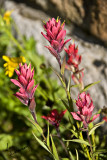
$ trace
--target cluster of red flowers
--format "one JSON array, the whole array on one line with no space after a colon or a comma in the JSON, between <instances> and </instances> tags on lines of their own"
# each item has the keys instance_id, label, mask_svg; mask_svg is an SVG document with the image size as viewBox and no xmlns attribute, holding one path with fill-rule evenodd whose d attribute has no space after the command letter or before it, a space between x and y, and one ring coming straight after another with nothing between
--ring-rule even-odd
<instances>
[{"instance_id":1,"label":"cluster of red flowers","mask_svg":"<svg viewBox=\"0 0 107 160\"><path fill-rule=\"evenodd\" d=\"M60 122L67 110L62 111L59 115L58 111L55 109L54 108L51 112L51 114L47 116L43 116L41 117L47 120L53 125L57 128L59 127Z\"/></svg>"},{"instance_id":2,"label":"cluster of red flowers","mask_svg":"<svg viewBox=\"0 0 107 160\"><path fill-rule=\"evenodd\" d=\"M73 72L72 76L73 82L77 84L81 84L81 88L83 88L83 79L84 73L83 75L83 70L79 70L79 67L78 67L81 62L81 57L82 56L78 55L78 47L75 47L75 44L70 44L68 48L69 49L65 48L64 48L65 44L69 42L72 39L69 39L64 42L64 39L66 35L66 30L64 30L65 23L61 24L61 23L60 19L55 20L53 17L52 20L50 18L49 20L44 26L45 32L46 30L46 36L42 31L41 33L49 42L51 46L46 46L46 48L48 48L51 53L51 54L55 56L59 64L59 65L61 69L61 58L60 53L63 49L65 50L67 58L68 59L66 63L66 69L67 69Z\"/></svg>"},{"instance_id":3,"label":"cluster of red flowers","mask_svg":"<svg viewBox=\"0 0 107 160\"><path fill-rule=\"evenodd\" d=\"M36 104L35 101L34 94L36 89L38 85L37 84L34 88L34 80L33 78L34 74L34 70L35 69L31 70L31 65L29 66L26 64L22 66L20 63L19 68L19 70L16 70L16 74L18 75L18 80L12 79L10 80L21 89L14 95L24 104L28 106L32 113L35 109ZM67 43L71 40L69 39L65 41L64 40L64 39L66 35L66 30L64 30L64 27L65 23L61 24L61 22L58 18L56 21L53 17L51 21L51 18L44 26L45 32L46 30L46 35L42 32L41 32L44 37L48 40L51 46L46 46L52 54L53 55L55 56L61 68L61 60L60 53L63 49L66 43ZM84 126L84 128L87 128L88 124L96 119L99 115L99 114L93 116L92 120L91 118L94 107L93 102L89 94L87 94L84 92L78 95L78 100L76 100L76 105L78 109L78 112L71 112L72 115L74 119L78 120L83 122ZM78 47L75 47L75 44L70 44L68 48L69 49L65 48L65 51L67 55L66 68L73 72L72 78L76 84L81 83L82 85L83 71L84 70L79 70L79 65L81 62L81 57L82 56L78 55ZM41 117L47 120L53 125L57 128L58 128L61 120L66 112L66 110L61 112L60 115L56 109L51 110L51 114L47 116L43 116Z\"/></svg>"}]
</instances>

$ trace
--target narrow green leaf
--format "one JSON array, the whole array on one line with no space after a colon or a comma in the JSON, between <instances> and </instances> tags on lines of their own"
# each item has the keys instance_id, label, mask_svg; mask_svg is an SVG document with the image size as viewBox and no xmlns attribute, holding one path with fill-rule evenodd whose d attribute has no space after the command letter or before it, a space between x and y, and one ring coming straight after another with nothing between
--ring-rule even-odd
<instances>
[{"instance_id":1,"label":"narrow green leaf","mask_svg":"<svg viewBox=\"0 0 107 160\"><path fill-rule=\"evenodd\" d=\"M48 127L47 140L47 145L49 148L50 149L51 149L50 145L49 132L49 124L48 122Z\"/></svg>"},{"instance_id":2,"label":"narrow green leaf","mask_svg":"<svg viewBox=\"0 0 107 160\"><path fill-rule=\"evenodd\" d=\"M56 160L59 160L59 158L56 147L53 140L52 135L51 137L52 147L53 151L53 155L54 155Z\"/></svg>"},{"instance_id":3,"label":"narrow green leaf","mask_svg":"<svg viewBox=\"0 0 107 160\"><path fill-rule=\"evenodd\" d=\"M92 83L85 86L83 90L82 89L81 93L88 90L89 88L96 84L100 83L100 81L98 81L93 83Z\"/></svg>"},{"instance_id":4,"label":"narrow green leaf","mask_svg":"<svg viewBox=\"0 0 107 160\"><path fill-rule=\"evenodd\" d=\"M79 160L79 157L77 149L76 150L76 160Z\"/></svg>"},{"instance_id":5,"label":"narrow green leaf","mask_svg":"<svg viewBox=\"0 0 107 160\"><path fill-rule=\"evenodd\" d=\"M61 66L61 74L64 75L65 68L66 62L66 56L64 56L63 62Z\"/></svg>"},{"instance_id":6,"label":"narrow green leaf","mask_svg":"<svg viewBox=\"0 0 107 160\"><path fill-rule=\"evenodd\" d=\"M106 121L102 121L102 122L96 124L89 132L89 136L99 127Z\"/></svg>"},{"instance_id":7,"label":"narrow green leaf","mask_svg":"<svg viewBox=\"0 0 107 160\"><path fill-rule=\"evenodd\" d=\"M73 142L80 143L90 146L90 144L88 142L81 139L74 139L70 140L63 140L66 141L72 141Z\"/></svg>"},{"instance_id":8,"label":"narrow green leaf","mask_svg":"<svg viewBox=\"0 0 107 160\"><path fill-rule=\"evenodd\" d=\"M32 132L35 138L40 145L46 150L50 153L52 154L47 147L41 140L36 137L36 135Z\"/></svg>"},{"instance_id":9,"label":"narrow green leaf","mask_svg":"<svg viewBox=\"0 0 107 160\"><path fill-rule=\"evenodd\" d=\"M70 130L76 138L77 136L78 138L78 133L71 129Z\"/></svg>"},{"instance_id":10,"label":"narrow green leaf","mask_svg":"<svg viewBox=\"0 0 107 160\"><path fill-rule=\"evenodd\" d=\"M73 160L75 160L75 159L72 153L69 151L70 158Z\"/></svg>"},{"instance_id":11,"label":"narrow green leaf","mask_svg":"<svg viewBox=\"0 0 107 160\"><path fill-rule=\"evenodd\" d=\"M75 84L77 85L71 85L70 88L74 88L72 87L76 88L79 87L79 84Z\"/></svg>"},{"instance_id":12,"label":"narrow green leaf","mask_svg":"<svg viewBox=\"0 0 107 160\"><path fill-rule=\"evenodd\" d=\"M69 107L66 100L61 99L62 102L67 109L69 109Z\"/></svg>"},{"instance_id":13,"label":"narrow green leaf","mask_svg":"<svg viewBox=\"0 0 107 160\"><path fill-rule=\"evenodd\" d=\"M67 91L70 92L71 79L71 73L70 75L67 87Z\"/></svg>"},{"instance_id":14,"label":"narrow green leaf","mask_svg":"<svg viewBox=\"0 0 107 160\"><path fill-rule=\"evenodd\" d=\"M58 77L61 82L65 88L65 86L66 86L62 78L57 71L55 71L51 66L51 68Z\"/></svg>"},{"instance_id":15,"label":"narrow green leaf","mask_svg":"<svg viewBox=\"0 0 107 160\"><path fill-rule=\"evenodd\" d=\"M107 153L107 149L99 149L101 150L97 150L97 151L93 153L94 156L102 153Z\"/></svg>"},{"instance_id":16,"label":"narrow green leaf","mask_svg":"<svg viewBox=\"0 0 107 160\"><path fill-rule=\"evenodd\" d=\"M43 134L43 131L41 127L36 123L32 120L27 117L27 118L36 128L39 132L39 133Z\"/></svg>"},{"instance_id":17,"label":"narrow green leaf","mask_svg":"<svg viewBox=\"0 0 107 160\"><path fill-rule=\"evenodd\" d=\"M67 158L62 158L62 160L70 160Z\"/></svg>"}]
</instances>

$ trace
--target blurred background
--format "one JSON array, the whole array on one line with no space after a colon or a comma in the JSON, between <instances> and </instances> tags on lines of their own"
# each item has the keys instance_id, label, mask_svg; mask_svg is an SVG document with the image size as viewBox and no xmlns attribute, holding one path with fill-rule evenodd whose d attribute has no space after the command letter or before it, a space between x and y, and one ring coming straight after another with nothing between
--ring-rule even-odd
<instances>
[{"instance_id":1,"label":"blurred background","mask_svg":"<svg viewBox=\"0 0 107 160\"><path fill-rule=\"evenodd\" d=\"M48 155L48 153L43 150L42 155L39 152L41 147L35 143L34 144L34 139L31 133L32 126L26 118L26 116L31 117L29 112L27 108L18 101L13 95L17 89L10 81L9 77L5 76L5 70L3 67L4 62L2 59L2 55L7 55L12 57L23 55L27 59L27 63L31 62L35 69L35 77L36 83L40 83L41 88L37 90L36 96L38 119L42 126L44 127L45 123L40 117L51 109L59 106L60 110L64 109L63 104L59 104L59 101L55 101L59 97L65 97L63 89L59 87L59 82L56 81L56 75L52 76L52 72L48 65L52 65L57 71L58 65L55 59L44 46L49 45L45 38L41 35L41 31L45 32L43 28L43 21L46 22L50 18L54 17L55 18L60 17L62 22L65 20L65 28L67 32L66 39L71 37L71 44L74 40L77 46L78 45L79 52L82 56L82 62L80 68L84 68L84 81L85 85L95 82L100 80L101 82L88 90L93 98L95 108L95 112L107 105L107 0L12 0L14 1L6 0L0 0L0 5L1 15L3 15L6 10L14 10L11 15L13 20L11 28L11 31L14 36L22 45L29 56L27 58L13 42L11 38L5 32L1 32L0 28L0 110L1 114L0 119L0 160L4 159L5 160L9 159L10 160L23 160L30 159L28 160L43 159L52 159ZM74 98L76 98L78 92L74 89L72 92ZM107 124L103 128L105 133L107 128ZM44 92L45 97L43 96L41 92ZM66 116L63 123L66 123ZM103 115L101 115L100 120L101 120ZM99 146L101 147L101 142L104 143L101 141ZM12 78L15 78L15 74ZM63 128L62 131L63 132L65 128ZM12 151L13 155L10 155ZM50 78L51 76L53 80Z\"/></svg>"}]
</instances>

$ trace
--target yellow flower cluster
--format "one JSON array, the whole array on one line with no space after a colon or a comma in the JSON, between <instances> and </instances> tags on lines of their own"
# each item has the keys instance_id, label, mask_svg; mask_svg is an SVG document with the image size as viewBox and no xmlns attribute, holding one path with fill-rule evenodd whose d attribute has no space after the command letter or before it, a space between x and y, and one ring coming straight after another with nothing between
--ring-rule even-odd
<instances>
[{"instance_id":1,"label":"yellow flower cluster","mask_svg":"<svg viewBox=\"0 0 107 160\"><path fill-rule=\"evenodd\" d=\"M25 63L26 61L26 60L23 56L17 57L11 57L13 58L3 55L2 57L6 62L4 65L6 72L4 73L10 77L12 77L14 73L14 70L18 67L19 63Z\"/></svg>"},{"instance_id":2,"label":"yellow flower cluster","mask_svg":"<svg viewBox=\"0 0 107 160\"><path fill-rule=\"evenodd\" d=\"M9 10L5 12L3 18L6 22L7 25L11 24L10 23L10 16L13 11L14 10L10 10L9 12Z\"/></svg>"}]
</instances>

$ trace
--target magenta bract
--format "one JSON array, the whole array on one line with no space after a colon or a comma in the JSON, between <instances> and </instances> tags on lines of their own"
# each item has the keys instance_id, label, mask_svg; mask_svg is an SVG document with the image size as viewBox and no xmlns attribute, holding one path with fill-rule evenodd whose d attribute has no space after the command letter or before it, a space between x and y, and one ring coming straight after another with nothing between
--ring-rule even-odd
<instances>
[{"instance_id":1,"label":"magenta bract","mask_svg":"<svg viewBox=\"0 0 107 160\"><path fill-rule=\"evenodd\" d=\"M51 46L46 46L53 55L55 56L59 63L60 63L59 60L60 62L59 57L60 57L59 54L63 49L66 43L70 41L72 39L69 39L65 41L64 41L66 34L66 30L64 30L64 27L65 23L61 24L61 22L59 18L57 21L53 18L52 19L48 19L50 20L44 25L45 32L46 30L46 36L42 31L41 33L49 42Z\"/></svg>"},{"instance_id":2,"label":"magenta bract","mask_svg":"<svg viewBox=\"0 0 107 160\"><path fill-rule=\"evenodd\" d=\"M58 111L55 109L53 110L52 110L50 115L46 116L43 116L41 117L49 121L50 123L51 124L55 126L57 129L59 126L60 122L67 110L62 111L59 115Z\"/></svg>"},{"instance_id":3,"label":"magenta bract","mask_svg":"<svg viewBox=\"0 0 107 160\"><path fill-rule=\"evenodd\" d=\"M34 74L34 70L35 69L31 70L31 63L28 67L27 65L26 63L23 65L19 64L19 70L15 70L15 71L18 76L18 80L14 79L11 79L11 81L21 89L18 90L20 91L15 94L14 95L24 104L28 106L30 105L32 109L31 103L32 104L34 104L34 94L36 89L38 85L37 84L34 88L34 80L33 78Z\"/></svg>"},{"instance_id":4,"label":"magenta bract","mask_svg":"<svg viewBox=\"0 0 107 160\"><path fill-rule=\"evenodd\" d=\"M94 121L98 116L99 118L99 114L93 116L93 119L91 119L92 114L94 107L92 99L88 93L87 94L84 92L78 95L78 100L76 100L76 104L78 109L78 112L77 113L73 112L71 112L72 115L74 119L78 120L83 122L85 128L87 128L87 126L90 122Z\"/></svg>"}]
</instances>

